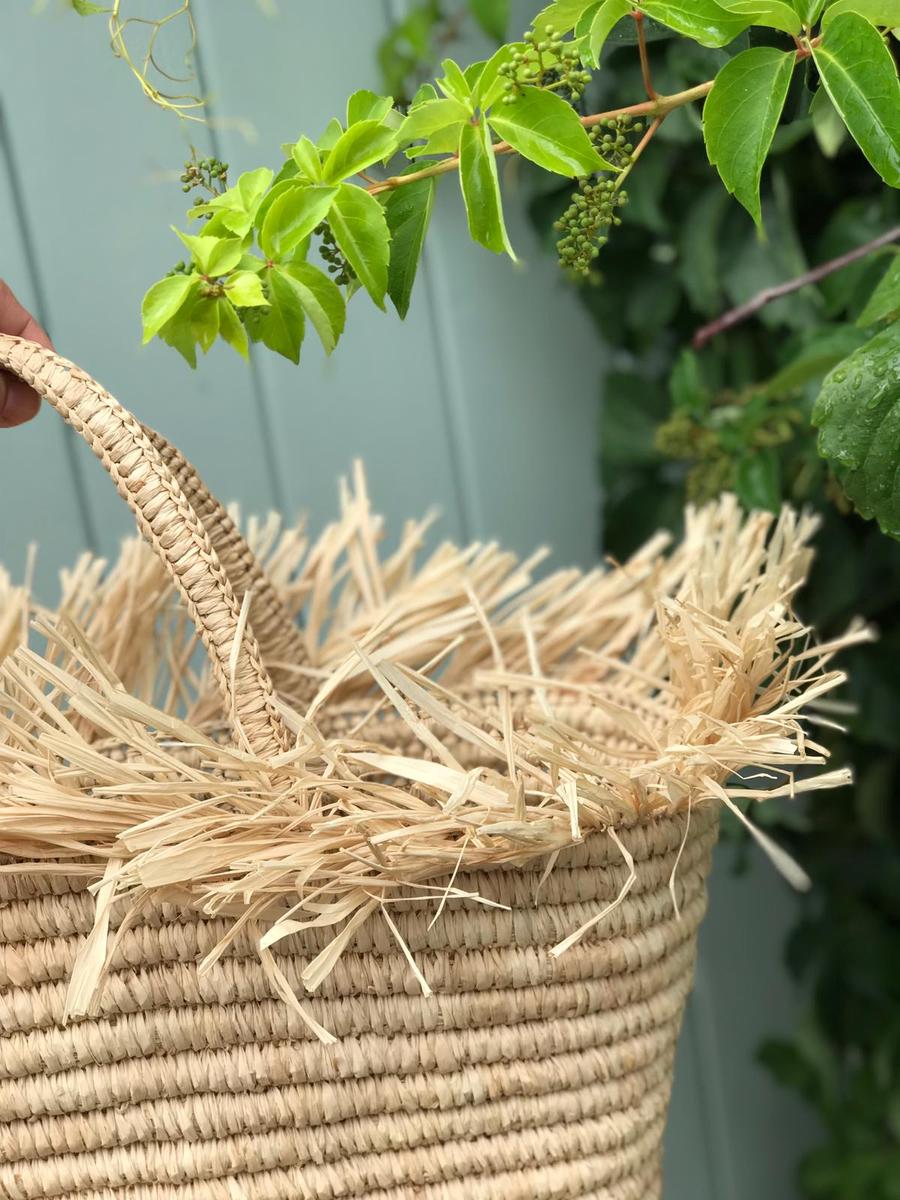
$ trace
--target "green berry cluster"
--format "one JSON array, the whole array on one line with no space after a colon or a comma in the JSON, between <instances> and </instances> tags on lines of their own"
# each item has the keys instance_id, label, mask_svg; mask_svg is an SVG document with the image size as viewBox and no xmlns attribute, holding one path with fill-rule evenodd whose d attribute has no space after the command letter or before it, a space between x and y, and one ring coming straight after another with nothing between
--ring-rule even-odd
<instances>
[{"instance_id":1,"label":"green berry cluster","mask_svg":"<svg viewBox=\"0 0 900 1200\"><path fill-rule=\"evenodd\" d=\"M337 245L334 235L328 222L323 222L314 230L321 238L319 251L335 283L339 285L348 285L356 279L356 275L351 266Z\"/></svg>"},{"instance_id":2,"label":"green berry cluster","mask_svg":"<svg viewBox=\"0 0 900 1200\"><path fill-rule=\"evenodd\" d=\"M613 176L597 175L581 180L569 206L553 227L562 235L556 242L560 265L575 277L589 276L593 261L598 257L601 248L607 241L610 227L622 224L617 211L628 202L628 195ZM589 131L591 138L606 160L623 169L631 163L634 149L632 137L643 127L626 116L609 120Z\"/></svg>"},{"instance_id":3,"label":"green berry cluster","mask_svg":"<svg viewBox=\"0 0 900 1200\"><path fill-rule=\"evenodd\" d=\"M180 261L170 270L166 273L166 277L169 277L177 275L186 275L190 274L193 268L192 263L187 263L184 261Z\"/></svg>"},{"instance_id":4,"label":"green berry cluster","mask_svg":"<svg viewBox=\"0 0 900 1200\"><path fill-rule=\"evenodd\" d=\"M180 177L183 192L187 193L196 188L202 188L214 194L218 194L227 189L227 180L228 164L214 158L194 159L186 161L184 171Z\"/></svg>"},{"instance_id":5,"label":"green berry cluster","mask_svg":"<svg viewBox=\"0 0 900 1200\"><path fill-rule=\"evenodd\" d=\"M578 48L571 42L566 43L552 25L547 25L541 37L532 29L524 34L525 49L514 53L511 60L501 65L498 72L504 80L502 103L512 104L520 94L523 85L551 86L572 101L579 100L592 76L582 66Z\"/></svg>"}]
</instances>

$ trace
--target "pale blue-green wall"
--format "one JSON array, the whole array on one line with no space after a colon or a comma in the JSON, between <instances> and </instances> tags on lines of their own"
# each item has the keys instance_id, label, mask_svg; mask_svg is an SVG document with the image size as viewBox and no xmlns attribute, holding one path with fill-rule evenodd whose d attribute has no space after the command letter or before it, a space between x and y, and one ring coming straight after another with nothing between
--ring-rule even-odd
<instances>
[{"instance_id":1,"label":"pale blue-green wall","mask_svg":"<svg viewBox=\"0 0 900 1200\"><path fill-rule=\"evenodd\" d=\"M357 454L366 459L374 498L393 525L438 503L451 537L497 537L521 552L549 542L558 562L591 563L597 555L599 499L596 465L597 400L603 364L588 322L536 244L518 203L516 174L506 180L511 232L524 263L516 269L468 244L454 180L444 182L415 303L405 325L357 298L343 345L326 361L310 339L300 368L262 355L248 368L229 351L215 351L195 375L166 347L139 347L138 302L144 288L181 254L168 226L183 219L184 206L176 178L188 144L186 131L143 99L124 67L109 55L101 20L78 20L50 4L36 17L29 0L4 0L0 38L0 274L41 315L59 346L186 452L217 493L252 510L307 510L315 527L334 511L335 480ZM778 960L793 901L764 863L740 880L730 877L728 852L719 857L698 980L682 1043L668 1142L666 1200L789 1200L792 1151L808 1137L804 1114L751 1061L760 1037L788 1024L795 1002ZM260 131L253 145L228 121L189 130L201 151L216 150L237 169L278 160L278 144L324 124L355 86L377 85L373 48L400 0L281 0L279 17L265 17L251 0L196 0L204 88L218 118L239 117ZM47 410L31 427L0 436L0 557L14 572L22 568L29 542L40 542L39 583L50 596L57 570L86 545L110 552L130 521L92 457ZM141 11L154 12L158 0L141 0Z\"/></svg>"}]
</instances>

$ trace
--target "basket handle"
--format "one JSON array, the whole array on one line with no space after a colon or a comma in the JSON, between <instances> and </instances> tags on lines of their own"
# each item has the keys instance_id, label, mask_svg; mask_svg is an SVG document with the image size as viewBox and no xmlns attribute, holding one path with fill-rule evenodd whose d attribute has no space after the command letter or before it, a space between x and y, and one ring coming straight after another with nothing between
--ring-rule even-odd
<instances>
[{"instance_id":1,"label":"basket handle","mask_svg":"<svg viewBox=\"0 0 900 1200\"><path fill-rule=\"evenodd\" d=\"M159 449L139 421L85 372L46 348L21 338L0 334L0 367L14 374L40 394L89 445L134 513L140 530L162 561L186 603L206 649L239 740L245 740L251 751L263 758L278 753L293 742L276 707L273 685L248 621L241 635L240 622L241 603L202 519L189 500Z\"/></svg>"}]
</instances>

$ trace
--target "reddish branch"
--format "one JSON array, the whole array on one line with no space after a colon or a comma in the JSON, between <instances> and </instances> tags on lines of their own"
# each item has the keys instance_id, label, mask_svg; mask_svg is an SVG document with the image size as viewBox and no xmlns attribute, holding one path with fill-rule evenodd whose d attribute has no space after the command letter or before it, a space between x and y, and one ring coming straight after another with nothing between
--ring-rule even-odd
<instances>
[{"instance_id":1,"label":"reddish branch","mask_svg":"<svg viewBox=\"0 0 900 1200\"><path fill-rule=\"evenodd\" d=\"M750 318L771 302L793 293L808 285L817 283L835 272L900 239L900 226L897 226L866 243L846 253L824 263L791 280L762 290L745 303L728 311L697 330L692 340L694 348L701 348L714 338Z\"/></svg>"}]
</instances>

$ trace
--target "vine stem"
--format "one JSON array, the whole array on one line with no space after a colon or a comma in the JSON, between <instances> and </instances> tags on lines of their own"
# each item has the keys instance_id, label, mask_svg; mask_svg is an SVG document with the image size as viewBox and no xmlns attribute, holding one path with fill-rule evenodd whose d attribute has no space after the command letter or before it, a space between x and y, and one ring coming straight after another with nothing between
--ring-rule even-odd
<instances>
[{"instance_id":1,"label":"vine stem","mask_svg":"<svg viewBox=\"0 0 900 1200\"><path fill-rule=\"evenodd\" d=\"M663 118L676 109L705 97L713 87L712 79L688 89L668 96L658 95L653 99L635 104L581 117L581 124L587 129L609 119L624 115L648 115L652 117L657 128ZM368 186L367 190L373 195L415 182L455 171L459 165L459 155L452 155L419 171L404 175L393 176ZM493 145L492 149L496 155L517 153L509 143L502 141Z\"/></svg>"},{"instance_id":2,"label":"vine stem","mask_svg":"<svg viewBox=\"0 0 900 1200\"><path fill-rule=\"evenodd\" d=\"M636 26L640 60L643 82L648 98L655 99L657 94L653 86L648 54L644 22L644 13L636 9L631 14Z\"/></svg>"},{"instance_id":3,"label":"vine stem","mask_svg":"<svg viewBox=\"0 0 900 1200\"><path fill-rule=\"evenodd\" d=\"M900 239L900 226L896 226L879 236L788 281L762 290L745 303L728 311L697 330L692 339L694 349L700 349L715 337L752 317L769 303L795 292L808 285L816 283L839 270Z\"/></svg>"}]
</instances>

